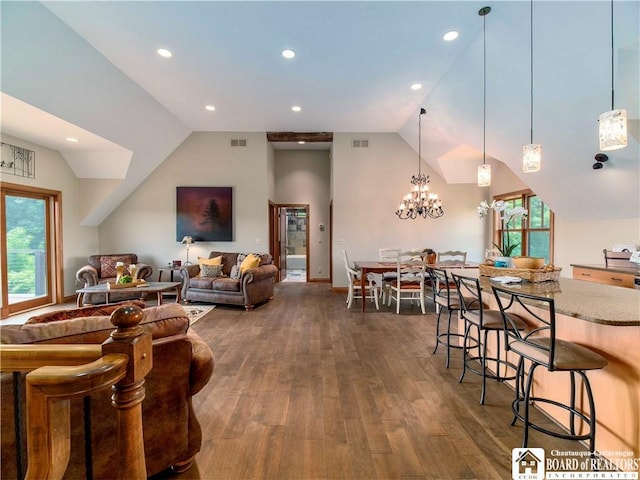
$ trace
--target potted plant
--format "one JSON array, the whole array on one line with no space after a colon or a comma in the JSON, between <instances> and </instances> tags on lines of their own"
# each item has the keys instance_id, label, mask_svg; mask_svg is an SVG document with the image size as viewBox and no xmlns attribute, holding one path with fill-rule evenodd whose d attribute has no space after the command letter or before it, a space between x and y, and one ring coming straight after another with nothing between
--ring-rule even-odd
<instances>
[{"instance_id":1,"label":"potted plant","mask_svg":"<svg viewBox=\"0 0 640 480\"><path fill-rule=\"evenodd\" d=\"M507 203L501 200L493 200L489 205L486 201L482 201L476 209L481 219L487 215L488 211L491 209L499 213L502 224L503 238L502 246L493 242L494 247L499 251L502 257L496 257L493 262L505 262L507 267L513 267L512 255L520 243L516 242L512 243L510 236L510 226L514 226L515 222L527 216L529 212L521 206L509 207Z\"/></svg>"}]
</instances>

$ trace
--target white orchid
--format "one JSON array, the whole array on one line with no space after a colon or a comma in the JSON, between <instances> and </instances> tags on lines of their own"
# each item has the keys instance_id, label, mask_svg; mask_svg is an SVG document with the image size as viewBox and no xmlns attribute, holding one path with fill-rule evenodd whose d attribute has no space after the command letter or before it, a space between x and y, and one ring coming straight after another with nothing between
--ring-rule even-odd
<instances>
[{"instance_id":1,"label":"white orchid","mask_svg":"<svg viewBox=\"0 0 640 480\"><path fill-rule=\"evenodd\" d=\"M510 244L509 233L509 225L512 221L516 221L527 216L528 214L528 210L520 206L509 208L508 203L502 200L494 200L489 204L483 200L476 209L481 219L488 213L489 209L491 209L502 214L500 218L502 222L504 235L504 247L501 248L500 246L494 243L494 245L500 252L504 256L510 256L518 245L518 243Z\"/></svg>"}]
</instances>

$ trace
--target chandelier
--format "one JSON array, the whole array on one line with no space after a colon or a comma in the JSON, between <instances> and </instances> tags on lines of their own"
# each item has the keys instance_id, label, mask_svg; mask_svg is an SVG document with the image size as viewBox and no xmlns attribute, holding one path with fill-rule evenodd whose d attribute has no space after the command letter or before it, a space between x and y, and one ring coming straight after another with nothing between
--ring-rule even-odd
<instances>
[{"instance_id":1,"label":"chandelier","mask_svg":"<svg viewBox=\"0 0 640 480\"><path fill-rule=\"evenodd\" d=\"M418 155L418 175L413 175L411 179L412 188L410 192L405 195L398 209L395 213L401 219L415 219L419 217L426 218L438 218L444 215L442 207L442 201L438 199L438 195L434 193L429 193L429 177L421 172L421 116L426 114L426 110L421 108L418 116L419 132Z\"/></svg>"}]
</instances>

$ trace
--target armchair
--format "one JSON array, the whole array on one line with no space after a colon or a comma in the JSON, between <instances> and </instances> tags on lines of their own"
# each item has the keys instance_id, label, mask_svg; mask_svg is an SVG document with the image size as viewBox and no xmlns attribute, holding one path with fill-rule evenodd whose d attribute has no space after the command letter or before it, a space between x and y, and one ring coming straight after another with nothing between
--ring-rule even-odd
<instances>
[{"instance_id":1,"label":"armchair","mask_svg":"<svg viewBox=\"0 0 640 480\"><path fill-rule=\"evenodd\" d=\"M126 266L133 264L137 265L137 279L145 279L151 276L153 272L152 267L143 263L139 263L136 254L130 253L124 254L99 254L88 256L88 264L79 269L76 273L76 277L77 281L82 283L83 287L87 287L103 283L114 282L116 278L116 271L115 267L117 262L121 262ZM116 302L145 297L145 291L138 293L110 293L110 302ZM89 305L106 303L105 294L100 293L92 294L84 295L83 302L84 305Z\"/></svg>"}]
</instances>

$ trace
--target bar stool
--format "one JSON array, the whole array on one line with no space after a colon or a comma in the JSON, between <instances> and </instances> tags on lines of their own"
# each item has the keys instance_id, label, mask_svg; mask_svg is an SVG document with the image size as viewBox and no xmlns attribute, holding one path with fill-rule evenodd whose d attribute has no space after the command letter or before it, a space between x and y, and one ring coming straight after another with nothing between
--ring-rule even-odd
<instances>
[{"instance_id":1,"label":"bar stool","mask_svg":"<svg viewBox=\"0 0 640 480\"><path fill-rule=\"evenodd\" d=\"M460 312L461 308L460 302L457 294L455 291L455 285L449 277L449 275L445 269L427 266L433 293L433 300L438 313L436 324L436 344L433 353L437 352L439 345L446 347L446 368L449 368L450 360L450 351L452 348L459 349L467 348L465 344L452 344L452 339L464 340L464 334L452 332L451 329L452 312ZM446 331L441 332L440 325L441 315L444 308L448 313L448 319Z\"/></svg>"},{"instance_id":2,"label":"bar stool","mask_svg":"<svg viewBox=\"0 0 640 480\"><path fill-rule=\"evenodd\" d=\"M503 319L507 352L511 350L520 355L515 386L515 398L512 404L513 413L512 426L518 420L523 421L524 429L522 448L527 448L529 427L553 437L571 440L589 440L589 449L592 455L595 451L596 415L595 404L589 380L585 372L604 368L608 362L604 357L583 346L556 338L556 327L554 299L509 290L502 287L491 286L498 303ZM556 400L532 395L533 380L535 371L540 365L550 372L563 371L570 373L570 404L565 404ZM531 422L529 416L531 402L540 402L562 408L569 413L569 433L553 431ZM528 313L534 321L539 322L539 326L525 334L514 327L514 314L515 310ZM583 412L576 407L576 373L581 377L589 406L588 414ZM576 434L576 417L580 418L588 427L588 433ZM525 359L529 361L528 377L525 384ZM531 308L535 305L536 312Z\"/></svg>"},{"instance_id":3,"label":"bar stool","mask_svg":"<svg viewBox=\"0 0 640 480\"><path fill-rule=\"evenodd\" d=\"M486 378L493 379L499 382L514 380L516 376L517 366L506 359L501 358L501 338L503 330L503 321L501 312L497 310L492 310L485 307L482 301L480 285L478 278L459 275L451 273L458 292L462 316L465 321L465 331L463 345L467 347L463 349L463 367L459 382L463 381L467 369L482 377L482 387L480 399L481 404L485 404L486 390ZM494 334L496 339L496 355L492 357L487 356L487 345L490 332ZM513 315L514 327L520 330L524 330L528 324L521 317ZM500 370L502 366L505 371L512 369L513 375L501 375ZM470 351L477 346L477 356L471 356ZM489 371L488 362L495 366L494 372ZM471 336L471 328L475 329L476 337ZM480 361L480 369L476 368L474 363ZM469 345L470 340L474 342L475 346Z\"/></svg>"}]
</instances>

